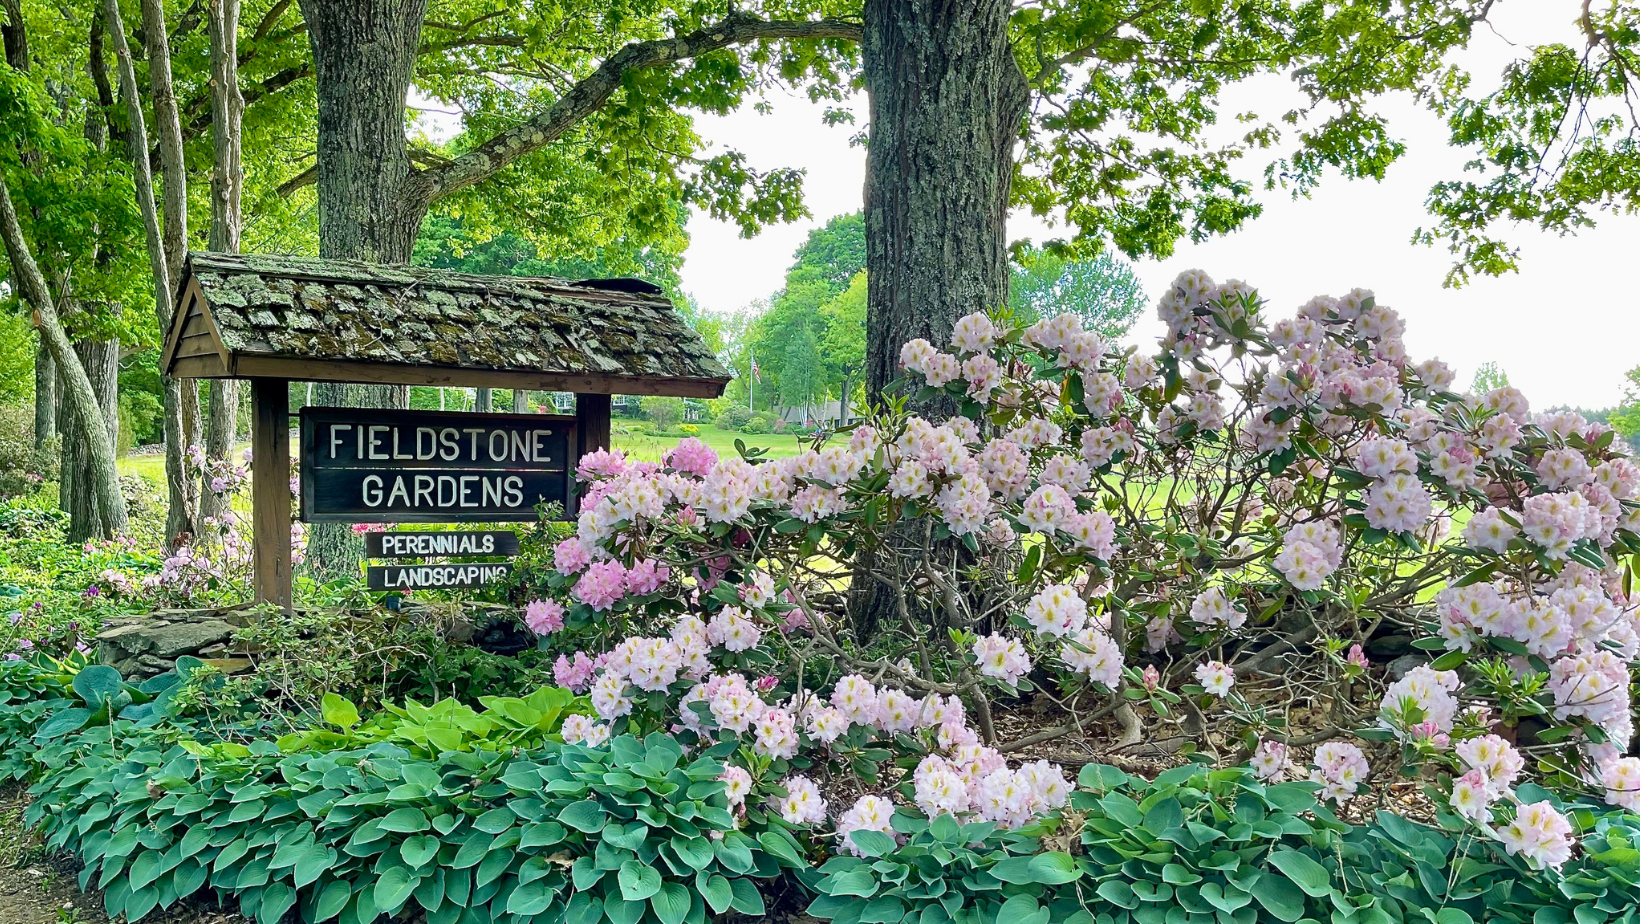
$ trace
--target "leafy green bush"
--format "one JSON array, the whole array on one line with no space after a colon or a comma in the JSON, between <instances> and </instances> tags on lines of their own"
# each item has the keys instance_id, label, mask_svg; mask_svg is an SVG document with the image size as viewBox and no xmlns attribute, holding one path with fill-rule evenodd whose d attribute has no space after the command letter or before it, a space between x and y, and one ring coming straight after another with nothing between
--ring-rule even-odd
<instances>
[{"instance_id":1,"label":"leafy green bush","mask_svg":"<svg viewBox=\"0 0 1640 924\"><path fill-rule=\"evenodd\" d=\"M727 430L739 430L753 417L752 413L748 408L736 405L726 409L715 417L713 423L718 429Z\"/></svg>"},{"instance_id":2,"label":"leafy green bush","mask_svg":"<svg viewBox=\"0 0 1640 924\"><path fill-rule=\"evenodd\" d=\"M762 416L757 416L749 419L739 428L741 432L748 434L766 434L771 432L772 428L769 418Z\"/></svg>"},{"instance_id":3,"label":"leafy green bush","mask_svg":"<svg viewBox=\"0 0 1640 924\"><path fill-rule=\"evenodd\" d=\"M277 741L282 752L355 748L378 742L389 742L408 749L414 756L430 759L445 751L472 751L482 749L505 753L513 749L533 750L544 746L559 730L566 715L592 713L587 701L562 688L546 686L525 697L480 696L484 710L478 711L455 699L444 699L427 706L408 699L403 707L387 704L384 712L362 723L356 706L334 693L323 696L322 719L330 727L293 733Z\"/></svg>"},{"instance_id":4,"label":"leafy green bush","mask_svg":"<svg viewBox=\"0 0 1640 924\"><path fill-rule=\"evenodd\" d=\"M1066 811L1013 833L941 816L932 823L903 808L892 820L902 843L882 832L858 831L849 834L862 857L839 856L807 879L818 896L808 913L835 923L993 921L1009 924L1290 924L1329 921L1333 924L1470 923L1477 921L1554 924L1630 921L1640 907L1640 819L1618 811L1596 816L1594 805L1574 807L1589 852L1569 864L1563 876L1531 870L1495 841L1463 836L1461 821L1442 812L1437 826L1424 825L1381 811L1370 825L1347 825L1317 802L1312 783L1263 784L1244 768L1214 770L1196 764L1169 770L1150 783L1106 766L1088 766ZM1549 792L1527 785L1523 797L1553 799Z\"/></svg>"},{"instance_id":5,"label":"leafy green bush","mask_svg":"<svg viewBox=\"0 0 1640 924\"><path fill-rule=\"evenodd\" d=\"M762 914L764 903L751 878L770 878L799 861L796 844L784 833L765 833L760 843L736 831L718 778L723 766L709 755L686 760L679 745L664 736L615 738L608 747L550 746L539 753L449 752L424 760L386 741L353 750L281 755L272 743L119 747L107 727L89 734L76 761L60 763L35 788L28 824L43 823L49 847L73 850L86 863L80 883L104 888L107 911L136 921L208 886L262 924L276 924L294 907L299 921L362 924L419 907L430 924L476 920L560 920L636 924L647 915L663 924L704 923L707 911Z\"/></svg>"},{"instance_id":6,"label":"leafy green bush","mask_svg":"<svg viewBox=\"0 0 1640 924\"><path fill-rule=\"evenodd\" d=\"M47 474L55 477L55 472L42 473L37 462L33 439L33 409L25 403L0 403L0 499L31 493L41 484Z\"/></svg>"}]
</instances>

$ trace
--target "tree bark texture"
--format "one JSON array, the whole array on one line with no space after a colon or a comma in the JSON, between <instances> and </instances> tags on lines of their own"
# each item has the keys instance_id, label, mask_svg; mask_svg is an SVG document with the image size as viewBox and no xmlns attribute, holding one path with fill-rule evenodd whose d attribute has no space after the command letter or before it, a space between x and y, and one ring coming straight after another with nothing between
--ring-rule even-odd
<instances>
[{"instance_id":1,"label":"tree bark texture","mask_svg":"<svg viewBox=\"0 0 1640 924\"><path fill-rule=\"evenodd\" d=\"M1012 54L1007 29L1010 5L1006 0L865 0L862 64L871 105L865 204L868 280L867 391L873 401L898 374L900 345L919 336L944 349L956 320L965 314L1006 304L1008 273L1005 224L1013 166L1012 155L1026 112L1029 88Z\"/></svg>"},{"instance_id":2,"label":"tree bark texture","mask_svg":"<svg viewBox=\"0 0 1640 924\"><path fill-rule=\"evenodd\" d=\"M163 0L142 0L143 31L149 67L149 85L159 145L163 189L164 235L163 239L169 283L180 279L187 252L188 231L187 219L186 167L183 152L180 121L172 76L170 45ZM140 150L146 154L147 148L145 144Z\"/></svg>"},{"instance_id":3,"label":"tree bark texture","mask_svg":"<svg viewBox=\"0 0 1640 924\"><path fill-rule=\"evenodd\" d=\"M324 0L300 0L316 64L318 96L317 171L321 257L407 264L427 204L406 208L401 193L411 170L404 124L404 107L413 72L427 0L357 0L341 3Z\"/></svg>"},{"instance_id":4,"label":"tree bark texture","mask_svg":"<svg viewBox=\"0 0 1640 924\"><path fill-rule=\"evenodd\" d=\"M115 444L108 436L108 423L98 402L96 392L57 315L56 306L44 277L29 248L6 183L0 181L0 232L13 269L12 279L20 294L32 306L34 323L57 365L64 385L63 398L81 431L88 436L83 441L89 459L90 489L87 493L96 500L100 536L110 537L124 530L126 522L124 499L120 491L115 456Z\"/></svg>"},{"instance_id":5,"label":"tree bark texture","mask_svg":"<svg viewBox=\"0 0 1640 924\"><path fill-rule=\"evenodd\" d=\"M214 252L239 253L242 224L242 116L245 104L238 86L237 53L237 32L239 21L240 0L214 0L209 6L208 32L210 57L213 157L211 180L211 222L208 247ZM235 449L241 384L233 379L216 379L210 383L206 452L211 459L228 459ZM201 484L201 516L221 516L225 500Z\"/></svg>"},{"instance_id":6,"label":"tree bark texture","mask_svg":"<svg viewBox=\"0 0 1640 924\"><path fill-rule=\"evenodd\" d=\"M163 228L154 195L145 115L118 0L105 0L104 11L108 36L114 52L121 96L128 113L128 146L132 160L134 188L143 222L155 294L155 309L159 332L168 332L173 311L172 248L185 257L185 202L180 205L182 216L173 221L169 214L173 185L185 196L184 178L173 183L168 171L166 186L167 219ZM201 491L188 473L185 452L198 437L198 394L192 382L181 385L168 376L162 376L164 418L162 423L168 492L167 539L174 546L196 533ZM169 84L169 60L163 68L163 83ZM157 88L162 78L150 72ZM156 112L161 111L156 88ZM169 108L175 118L174 97ZM180 256L176 261L177 272L182 264ZM180 138L176 155L180 159Z\"/></svg>"},{"instance_id":7,"label":"tree bark texture","mask_svg":"<svg viewBox=\"0 0 1640 924\"><path fill-rule=\"evenodd\" d=\"M476 388L474 408L475 412L487 413L493 411L493 396L491 388Z\"/></svg>"}]
</instances>

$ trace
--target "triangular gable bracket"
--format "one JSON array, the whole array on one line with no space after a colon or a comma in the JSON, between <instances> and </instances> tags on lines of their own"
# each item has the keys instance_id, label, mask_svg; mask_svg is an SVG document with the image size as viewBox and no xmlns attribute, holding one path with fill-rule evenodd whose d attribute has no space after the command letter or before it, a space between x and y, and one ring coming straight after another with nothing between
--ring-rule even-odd
<instances>
[{"instance_id":1,"label":"triangular gable bracket","mask_svg":"<svg viewBox=\"0 0 1640 924\"><path fill-rule=\"evenodd\" d=\"M178 293L177 306L168 335L161 363L167 374L184 378L215 378L231 376L231 355L222 339L220 332L197 280L189 273L185 278L184 286Z\"/></svg>"}]
</instances>

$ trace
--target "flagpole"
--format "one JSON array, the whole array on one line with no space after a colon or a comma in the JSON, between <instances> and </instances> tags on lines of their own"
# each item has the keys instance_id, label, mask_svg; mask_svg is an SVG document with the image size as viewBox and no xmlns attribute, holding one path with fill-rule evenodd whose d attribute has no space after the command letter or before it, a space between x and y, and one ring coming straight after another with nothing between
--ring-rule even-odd
<instances>
[{"instance_id":1,"label":"flagpole","mask_svg":"<svg viewBox=\"0 0 1640 924\"><path fill-rule=\"evenodd\" d=\"M755 350L750 353L751 359L751 367L748 385L749 397L749 411L755 413L755 383L757 376L757 368L755 360Z\"/></svg>"}]
</instances>

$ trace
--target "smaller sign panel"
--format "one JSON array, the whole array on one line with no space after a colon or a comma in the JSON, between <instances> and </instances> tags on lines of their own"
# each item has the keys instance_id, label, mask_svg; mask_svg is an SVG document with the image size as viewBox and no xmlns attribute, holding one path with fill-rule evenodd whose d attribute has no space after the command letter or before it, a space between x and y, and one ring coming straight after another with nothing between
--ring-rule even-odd
<instances>
[{"instance_id":1,"label":"smaller sign panel","mask_svg":"<svg viewBox=\"0 0 1640 924\"><path fill-rule=\"evenodd\" d=\"M505 577L511 573L513 565L506 563L472 563L467 564L399 565L369 566L366 571L368 588L373 591L403 591L433 589L472 589Z\"/></svg>"},{"instance_id":2,"label":"smaller sign panel","mask_svg":"<svg viewBox=\"0 0 1640 924\"><path fill-rule=\"evenodd\" d=\"M374 559L514 555L519 552L519 538L511 529L490 531L390 532L374 532L365 534L366 557Z\"/></svg>"}]
</instances>

